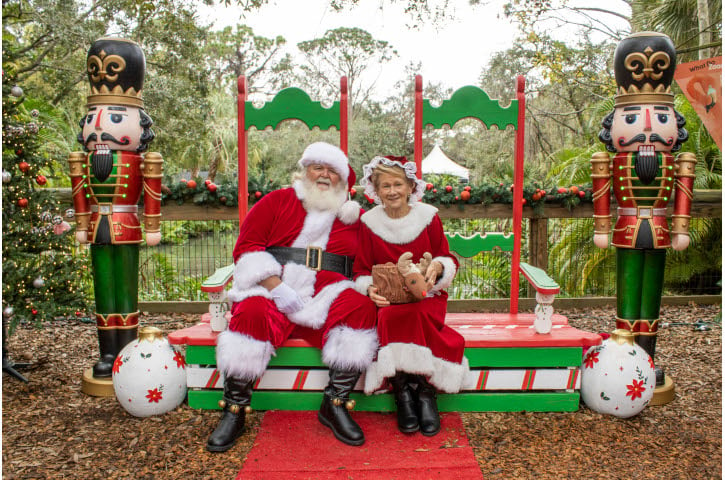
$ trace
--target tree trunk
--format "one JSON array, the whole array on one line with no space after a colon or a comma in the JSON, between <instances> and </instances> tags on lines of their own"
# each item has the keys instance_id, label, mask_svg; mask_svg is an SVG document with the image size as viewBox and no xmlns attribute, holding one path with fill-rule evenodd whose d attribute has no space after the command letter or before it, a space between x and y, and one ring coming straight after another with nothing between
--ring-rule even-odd
<instances>
[{"instance_id":1,"label":"tree trunk","mask_svg":"<svg viewBox=\"0 0 725 480\"><path fill-rule=\"evenodd\" d=\"M710 16L708 2L707 0L697 0L697 8L699 35L699 45L701 46L710 43L710 35L707 30L710 25ZM698 58L701 60L711 57L710 48L703 48L698 51Z\"/></svg>"}]
</instances>

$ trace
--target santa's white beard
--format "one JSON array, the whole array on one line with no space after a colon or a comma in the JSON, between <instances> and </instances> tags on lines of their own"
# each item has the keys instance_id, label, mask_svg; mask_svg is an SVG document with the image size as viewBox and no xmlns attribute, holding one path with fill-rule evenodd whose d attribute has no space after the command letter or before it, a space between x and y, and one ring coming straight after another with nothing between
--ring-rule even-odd
<instances>
[{"instance_id":1,"label":"santa's white beard","mask_svg":"<svg viewBox=\"0 0 725 480\"><path fill-rule=\"evenodd\" d=\"M303 204L306 210L333 211L337 211L347 198L346 192L341 181L337 188L330 186L329 190L322 190L318 188L315 182L311 181L304 176L301 180L304 194Z\"/></svg>"}]
</instances>

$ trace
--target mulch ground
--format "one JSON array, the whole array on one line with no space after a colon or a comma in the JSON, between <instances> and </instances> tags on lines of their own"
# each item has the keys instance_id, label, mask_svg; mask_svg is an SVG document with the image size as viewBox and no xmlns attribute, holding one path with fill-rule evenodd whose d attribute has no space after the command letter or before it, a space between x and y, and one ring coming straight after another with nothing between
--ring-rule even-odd
<instances>
[{"instance_id":1,"label":"mulch ground","mask_svg":"<svg viewBox=\"0 0 725 480\"><path fill-rule=\"evenodd\" d=\"M218 412L193 410L184 405L163 416L140 419L128 415L113 398L93 398L80 393L82 370L93 364L97 350L95 326L77 321L53 323L39 330L21 324L9 341L9 356L15 361L33 364L22 372L31 380L27 385L3 374L2 391L2 479L233 479L239 471L253 443L263 412L255 412L248 417L248 431L231 450L223 454L207 453L204 442L217 423ZM484 478L521 479L602 478L701 479L722 478L722 367L720 306L689 305L663 308L656 360L676 382L676 400L664 406L650 407L632 419L620 419L596 413L583 406L575 413L465 413L461 415ZM562 311L575 327L594 332L612 331L614 310L608 309ZM194 324L199 317L191 315L142 315L141 324L159 326L165 333ZM705 321L711 330L697 330L692 323Z\"/></svg>"}]
</instances>

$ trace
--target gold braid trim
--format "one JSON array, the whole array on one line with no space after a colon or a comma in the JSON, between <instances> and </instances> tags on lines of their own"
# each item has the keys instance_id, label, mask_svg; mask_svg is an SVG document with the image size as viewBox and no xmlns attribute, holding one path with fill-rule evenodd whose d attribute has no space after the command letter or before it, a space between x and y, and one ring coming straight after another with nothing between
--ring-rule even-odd
<instances>
[{"instance_id":1,"label":"gold braid trim","mask_svg":"<svg viewBox=\"0 0 725 480\"><path fill-rule=\"evenodd\" d=\"M594 192L593 193L593 199L595 200L600 198L604 196L608 196L610 191L611 183L611 181L607 181L605 185L604 185L598 190Z\"/></svg>"}]
</instances>

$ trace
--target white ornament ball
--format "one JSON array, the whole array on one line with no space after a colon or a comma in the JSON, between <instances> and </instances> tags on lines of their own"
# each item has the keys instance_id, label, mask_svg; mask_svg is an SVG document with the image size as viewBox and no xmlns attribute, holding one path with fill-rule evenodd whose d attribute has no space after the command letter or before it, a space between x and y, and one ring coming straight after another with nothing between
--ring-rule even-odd
<instances>
[{"instance_id":1,"label":"white ornament ball","mask_svg":"<svg viewBox=\"0 0 725 480\"><path fill-rule=\"evenodd\" d=\"M588 407L597 412L627 418L638 414L648 405L654 395L655 383L654 363L648 353L641 347L635 343L633 334L627 330L618 329L613 332L611 336L600 345L591 347L587 352L582 364L581 393L582 399Z\"/></svg>"},{"instance_id":2,"label":"white ornament ball","mask_svg":"<svg viewBox=\"0 0 725 480\"><path fill-rule=\"evenodd\" d=\"M23 94L23 89L20 87L16 85L12 87L10 91L11 95L15 97L21 97Z\"/></svg>"},{"instance_id":3,"label":"white ornament ball","mask_svg":"<svg viewBox=\"0 0 725 480\"><path fill-rule=\"evenodd\" d=\"M33 287L37 289L41 288L45 285L44 280L42 277L37 277L33 282Z\"/></svg>"},{"instance_id":4,"label":"white ornament ball","mask_svg":"<svg viewBox=\"0 0 725 480\"><path fill-rule=\"evenodd\" d=\"M12 178L12 174L8 171L4 170L2 172L2 182L4 183L8 183L10 182Z\"/></svg>"},{"instance_id":5,"label":"white ornament ball","mask_svg":"<svg viewBox=\"0 0 725 480\"><path fill-rule=\"evenodd\" d=\"M69 219L73 219L75 216L75 210L71 208L70 208L65 211L65 217Z\"/></svg>"},{"instance_id":6,"label":"white ornament ball","mask_svg":"<svg viewBox=\"0 0 725 480\"><path fill-rule=\"evenodd\" d=\"M12 306L8 306L3 309L3 317L7 319L11 318L14 314L14 310Z\"/></svg>"},{"instance_id":7,"label":"white ornament ball","mask_svg":"<svg viewBox=\"0 0 725 480\"><path fill-rule=\"evenodd\" d=\"M116 398L125 410L133 416L144 417L163 414L172 410L182 403L186 396L186 378L185 361L183 355L172 347L159 329L147 326L139 329L139 338L131 342L122 349L114 362L112 377Z\"/></svg>"}]
</instances>

